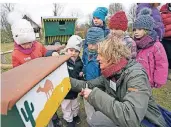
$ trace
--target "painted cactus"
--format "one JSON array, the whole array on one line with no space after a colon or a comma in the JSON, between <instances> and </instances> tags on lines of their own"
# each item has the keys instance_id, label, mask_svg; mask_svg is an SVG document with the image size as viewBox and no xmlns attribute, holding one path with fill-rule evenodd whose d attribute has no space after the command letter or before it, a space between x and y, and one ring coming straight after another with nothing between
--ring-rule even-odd
<instances>
[{"instance_id":1,"label":"painted cactus","mask_svg":"<svg viewBox=\"0 0 171 127\"><path fill-rule=\"evenodd\" d=\"M34 107L32 103L30 103L30 108L27 100L26 102L25 100L24 104L26 112L25 112L23 108L21 108L21 111L26 121L26 122L30 121L32 125L32 127L35 127L35 123L36 125L34 118L32 114L34 111Z\"/></svg>"}]
</instances>

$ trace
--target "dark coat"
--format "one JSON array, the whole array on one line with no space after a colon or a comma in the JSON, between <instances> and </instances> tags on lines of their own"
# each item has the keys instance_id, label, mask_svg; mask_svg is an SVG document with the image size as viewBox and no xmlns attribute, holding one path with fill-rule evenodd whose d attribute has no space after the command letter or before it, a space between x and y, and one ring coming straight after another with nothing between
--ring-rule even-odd
<instances>
[{"instance_id":1,"label":"dark coat","mask_svg":"<svg viewBox=\"0 0 171 127\"><path fill-rule=\"evenodd\" d=\"M79 77L79 73L82 72L83 66L82 59L81 61L80 57L78 57L75 62L75 64L70 58L67 62L67 65L69 74L69 78L70 77L77 79L84 79L81 77ZM78 92L73 92L75 91L70 90L68 94L66 95L65 99L73 99L77 98L78 94Z\"/></svg>"}]
</instances>

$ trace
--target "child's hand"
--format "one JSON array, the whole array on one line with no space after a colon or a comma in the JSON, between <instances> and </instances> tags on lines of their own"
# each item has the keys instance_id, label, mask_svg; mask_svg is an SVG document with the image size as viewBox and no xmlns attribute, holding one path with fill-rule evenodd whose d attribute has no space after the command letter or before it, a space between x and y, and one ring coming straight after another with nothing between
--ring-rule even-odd
<instances>
[{"instance_id":1,"label":"child's hand","mask_svg":"<svg viewBox=\"0 0 171 127\"><path fill-rule=\"evenodd\" d=\"M79 75L79 77L83 77L83 72L80 72Z\"/></svg>"},{"instance_id":2,"label":"child's hand","mask_svg":"<svg viewBox=\"0 0 171 127\"><path fill-rule=\"evenodd\" d=\"M56 52L54 52L53 51L52 56L58 56L60 55Z\"/></svg>"}]
</instances>

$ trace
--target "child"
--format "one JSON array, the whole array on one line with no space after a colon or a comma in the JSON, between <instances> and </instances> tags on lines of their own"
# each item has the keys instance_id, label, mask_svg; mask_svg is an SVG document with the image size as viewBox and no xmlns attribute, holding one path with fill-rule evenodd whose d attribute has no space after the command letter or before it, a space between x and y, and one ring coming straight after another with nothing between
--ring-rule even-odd
<instances>
[{"instance_id":1,"label":"child","mask_svg":"<svg viewBox=\"0 0 171 127\"><path fill-rule=\"evenodd\" d=\"M46 48L40 43L37 41L36 40L36 39L33 27L32 28L31 23L24 19L20 19L13 23L11 27L14 41L14 51L12 53L12 63L13 67L16 67L24 63L36 58L40 57L44 57L48 51L47 49L51 49L52 50L57 49L61 49L61 47L57 48L52 46L49 46ZM62 48L64 48L63 46ZM55 52L54 53L55 55Z\"/></svg>"},{"instance_id":2,"label":"child","mask_svg":"<svg viewBox=\"0 0 171 127\"><path fill-rule=\"evenodd\" d=\"M88 46L83 52L83 54L82 58L84 66L83 70L84 70L85 79L88 80L94 79L99 76L100 76L100 71L99 64L96 59L97 57L97 43L103 40L104 38L104 32L102 28L96 27L92 27L88 29L87 36L87 42Z\"/></svg>"},{"instance_id":3,"label":"child","mask_svg":"<svg viewBox=\"0 0 171 127\"><path fill-rule=\"evenodd\" d=\"M70 77L78 79L82 79L83 73L82 74L83 65L82 61L79 56L82 44L82 38L77 35L72 35L69 39L66 48L66 54L69 54L73 56L67 61L68 70L69 74ZM77 99L78 93L73 91L69 91L69 92L61 104L62 112L63 112L63 116L64 120L66 120L68 124L68 127L75 127L75 123L79 124L80 120L79 115L78 117L79 105L77 101Z\"/></svg>"},{"instance_id":4,"label":"child","mask_svg":"<svg viewBox=\"0 0 171 127\"><path fill-rule=\"evenodd\" d=\"M154 29L154 21L152 17L150 16L151 10L147 8L143 8L145 9L142 9L138 17L135 21L133 25L134 34L134 38L137 46L138 51L136 59L138 62L142 64L146 71L148 75L148 77L152 88L153 87L158 88L165 84L167 80L168 68L168 63L166 53L162 45L158 39L157 38L157 34L155 30Z\"/></svg>"},{"instance_id":5,"label":"child","mask_svg":"<svg viewBox=\"0 0 171 127\"><path fill-rule=\"evenodd\" d=\"M128 21L124 11L119 11L117 12L113 15L111 17L109 21L110 35L112 36L116 36L121 39L121 42L126 42L123 44L127 44L125 45L130 49L132 53L131 57L134 58L136 58L136 44L134 40L128 35L125 34L126 29L127 31L128 25Z\"/></svg>"},{"instance_id":6,"label":"child","mask_svg":"<svg viewBox=\"0 0 171 127\"><path fill-rule=\"evenodd\" d=\"M165 29L164 38L163 36L162 43L163 45L166 51L166 52L168 59L169 65L169 69L171 69L171 3L167 3L163 5L160 10L164 25ZM168 79L171 80L171 76L169 77L168 75Z\"/></svg>"},{"instance_id":7,"label":"child","mask_svg":"<svg viewBox=\"0 0 171 127\"><path fill-rule=\"evenodd\" d=\"M136 13L138 18L138 14L140 13L141 9L145 8L149 8L151 11L151 15L154 20L155 24L154 29L156 31L160 41L161 41L163 37L165 30L164 32L164 27L160 13L158 9L158 8L160 5L160 3L139 3L137 7Z\"/></svg>"},{"instance_id":8,"label":"child","mask_svg":"<svg viewBox=\"0 0 171 127\"><path fill-rule=\"evenodd\" d=\"M108 28L106 27L105 18L106 17L108 13L108 9L105 7L100 7L96 8L97 9L93 12L92 27L98 27L102 28L104 32L104 36L106 37L109 33L110 32ZM82 48L86 49L88 45L87 44L87 40L85 37L84 47Z\"/></svg>"}]
</instances>

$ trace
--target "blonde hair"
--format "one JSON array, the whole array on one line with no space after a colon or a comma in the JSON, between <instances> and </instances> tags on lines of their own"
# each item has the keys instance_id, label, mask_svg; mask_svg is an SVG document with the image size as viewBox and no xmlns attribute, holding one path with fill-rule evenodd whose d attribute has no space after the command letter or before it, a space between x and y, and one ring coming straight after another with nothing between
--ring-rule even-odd
<instances>
[{"instance_id":1,"label":"blonde hair","mask_svg":"<svg viewBox=\"0 0 171 127\"><path fill-rule=\"evenodd\" d=\"M120 61L121 58L130 58L131 54L130 48L129 50L126 46L127 45L122 44L124 43L120 41L122 40L118 38L113 36L108 37L106 40L105 40L99 43L98 44L98 54L99 54L105 58L107 60L112 62L113 63L118 63L116 62Z\"/></svg>"}]
</instances>

